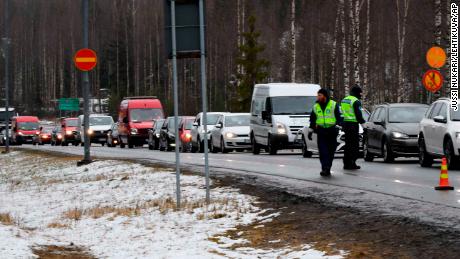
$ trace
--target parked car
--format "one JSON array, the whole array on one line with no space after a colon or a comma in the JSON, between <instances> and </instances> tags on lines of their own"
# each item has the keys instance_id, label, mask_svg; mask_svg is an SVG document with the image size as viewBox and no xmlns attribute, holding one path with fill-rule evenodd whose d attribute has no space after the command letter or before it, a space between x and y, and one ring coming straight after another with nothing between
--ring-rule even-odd
<instances>
[{"instance_id":1,"label":"parked car","mask_svg":"<svg viewBox=\"0 0 460 259\"><path fill-rule=\"evenodd\" d=\"M168 117L161 128L159 140L159 149L162 151L172 151L175 146L175 118L173 117ZM179 124L182 119L182 117L178 117Z\"/></svg>"},{"instance_id":2,"label":"parked car","mask_svg":"<svg viewBox=\"0 0 460 259\"><path fill-rule=\"evenodd\" d=\"M80 115L78 121L78 125L77 129L78 133L77 138L80 143L83 147L84 144L84 138L85 134L89 134L90 143L98 143L104 146L107 141L107 134L110 129L114 123L113 118L110 116L98 114L90 114L89 119L89 127L88 132L84 132L84 115Z\"/></svg>"},{"instance_id":3,"label":"parked car","mask_svg":"<svg viewBox=\"0 0 460 259\"><path fill-rule=\"evenodd\" d=\"M33 116L17 116L12 118L12 134L11 139L13 144L20 145L27 143L32 144L35 136L40 134L39 125L39 121L37 117Z\"/></svg>"},{"instance_id":4,"label":"parked car","mask_svg":"<svg viewBox=\"0 0 460 259\"><path fill-rule=\"evenodd\" d=\"M148 135L148 130L152 128L153 120L162 119L164 118L163 106L158 98L154 97L127 97L120 104L118 121L119 125L118 131L119 135L120 147L124 148L126 144L130 148L136 146L141 146L147 143Z\"/></svg>"},{"instance_id":5,"label":"parked car","mask_svg":"<svg viewBox=\"0 0 460 259\"><path fill-rule=\"evenodd\" d=\"M33 143L34 145L39 144L39 145L50 144L51 142L51 136L53 129L54 128L47 126L49 127L41 127L40 130L40 134L34 136L33 141Z\"/></svg>"},{"instance_id":6,"label":"parked car","mask_svg":"<svg viewBox=\"0 0 460 259\"><path fill-rule=\"evenodd\" d=\"M180 144L179 148L180 152L186 152L191 151L192 146L191 145L191 132L195 118L195 117L186 116L181 118L183 119L180 121L179 128Z\"/></svg>"},{"instance_id":7,"label":"parked car","mask_svg":"<svg viewBox=\"0 0 460 259\"><path fill-rule=\"evenodd\" d=\"M375 156L383 157L385 163L393 162L396 157L411 157L418 156L418 140L419 124L428 108L429 105L412 103L399 103L387 104L389 103L376 106L368 122L364 126L364 157L365 161L373 161Z\"/></svg>"},{"instance_id":8,"label":"parked car","mask_svg":"<svg viewBox=\"0 0 460 259\"><path fill-rule=\"evenodd\" d=\"M78 118L63 118L60 120L60 124L62 128L62 138L61 145L66 146L70 143L72 143L76 147L79 143L77 128L78 128Z\"/></svg>"},{"instance_id":9,"label":"parked car","mask_svg":"<svg viewBox=\"0 0 460 259\"><path fill-rule=\"evenodd\" d=\"M253 154L259 154L261 149L263 148L272 155L276 154L278 150L285 149L302 148L302 145L296 139L297 132L309 123L309 116L316 100L317 93L321 86L314 84L274 83L268 84L259 84L255 85L251 104L251 112L250 135Z\"/></svg>"},{"instance_id":10,"label":"parked car","mask_svg":"<svg viewBox=\"0 0 460 259\"><path fill-rule=\"evenodd\" d=\"M158 120L154 120L152 128L153 129L149 129L148 136L149 134L148 141L148 146L150 150L158 150L159 148L159 142L161 129L165 121L165 119L156 119Z\"/></svg>"},{"instance_id":11,"label":"parked car","mask_svg":"<svg viewBox=\"0 0 460 259\"><path fill-rule=\"evenodd\" d=\"M240 150L251 149L251 144L249 136L250 130L249 123L250 125L250 113L228 113L220 116L215 127L211 132L210 142L211 148L211 152L216 153L220 151L224 153L230 152L234 150Z\"/></svg>"},{"instance_id":12,"label":"parked car","mask_svg":"<svg viewBox=\"0 0 460 259\"><path fill-rule=\"evenodd\" d=\"M51 135L51 139L50 143L52 147L53 146L61 145L61 144L63 138L62 129L61 125L57 125L52 131Z\"/></svg>"},{"instance_id":13,"label":"parked car","mask_svg":"<svg viewBox=\"0 0 460 259\"><path fill-rule=\"evenodd\" d=\"M422 167L429 167L433 164L433 159L445 156L450 169L458 169L460 166L460 110L456 111L450 108L451 104L450 99L446 98L440 98L432 104L420 123L420 128L418 141L419 153L419 162Z\"/></svg>"},{"instance_id":14,"label":"parked car","mask_svg":"<svg viewBox=\"0 0 460 259\"><path fill-rule=\"evenodd\" d=\"M205 133L203 119L203 113L199 113L195 118L191 132L191 151L195 153L197 151L201 153L204 152L204 137ZM207 115L207 139L210 140L210 133L216 124L218 119L220 115L225 114L222 112L208 112ZM208 144L209 146L209 141Z\"/></svg>"},{"instance_id":15,"label":"parked car","mask_svg":"<svg viewBox=\"0 0 460 259\"><path fill-rule=\"evenodd\" d=\"M115 147L118 145L119 141L118 127L118 123L114 123L109 131L108 130L107 137L107 146L110 147Z\"/></svg>"},{"instance_id":16,"label":"parked car","mask_svg":"<svg viewBox=\"0 0 460 259\"><path fill-rule=\"evenodd\" d=\"M317 144L317 135L314 133L312 136L312 140L308 140L309 125L309 121L306 126L298 133L297 137L297 141L301 143L302 147L302 153L303 157L310 157L314 154L319 154L319 150ZM345 134L343 130L339 130L339 133L337 137L337 146L336 153L343 153L345 150ZM360 154L363 150L363 128L360 124L359 129L359 143ZM367 122L370 115L366 108L362 110L363 117Z\"/></svg>"}]
</instances>

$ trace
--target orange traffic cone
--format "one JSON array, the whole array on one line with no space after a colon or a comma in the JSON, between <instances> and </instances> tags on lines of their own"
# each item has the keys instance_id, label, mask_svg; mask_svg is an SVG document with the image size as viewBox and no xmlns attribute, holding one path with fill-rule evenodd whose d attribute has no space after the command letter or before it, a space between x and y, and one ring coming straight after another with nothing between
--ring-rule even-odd
<instances>
[{"instance_id":1,"label":"orange traffic cone","mask_svg":"<svg viewBox=\"0 0 460 259\"><path fill-rule=\"evenodd\" d=\"M442 158L441 170L439 186L435 187L435 190L454 190L454 187L453 187L449 185L448 174L447 163L446 158Z\"/></svg>"}]
</instances>

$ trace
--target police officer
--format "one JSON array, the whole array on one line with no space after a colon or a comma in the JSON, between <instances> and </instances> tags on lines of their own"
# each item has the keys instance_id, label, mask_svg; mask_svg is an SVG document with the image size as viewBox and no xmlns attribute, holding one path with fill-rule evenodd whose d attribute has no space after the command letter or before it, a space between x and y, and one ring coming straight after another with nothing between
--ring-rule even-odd
<instances>
[{"instance_id":1,"label":"police officer","mask_svg":"<svg viewBox=\"0 0 460 259\"><path fill-rule=\"evenodd\" d=\"M343 117L343 124L342 128L345 134L345 149L343 161L345 170L351 170L360 169L361 167L356 164L356 160L358 159L359 155L359 124L365 123L362 113L362 109L360 100L361 98L362 89L356 84L350 91L350 95L344 98L341 103L341 109Z\"/></svg>"},{"instance_id":2,"label":"police officer","mask_svg":"<svg viewBox=\"0 0 460 259\"><path fill-rule=\"evenodd\" d=\"M341 122L341 117L339 108L336 102L330 99L329 91L323 88L318 91L317 96L317 101L314 106L310 118L310 128L307 139L312 140L312 135L314 131L317 135L317 141L322 169L320 176L331 176L330 169L331 169L337 145L337 140L338 130L336 126Z\"/></svg>"}]
</instances>

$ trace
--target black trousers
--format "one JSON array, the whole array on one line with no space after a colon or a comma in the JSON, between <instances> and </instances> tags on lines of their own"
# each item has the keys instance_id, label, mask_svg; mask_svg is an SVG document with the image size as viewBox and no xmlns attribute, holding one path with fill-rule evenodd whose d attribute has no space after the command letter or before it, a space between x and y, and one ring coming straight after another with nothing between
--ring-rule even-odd
<instances>
[{"instance_id":1,"label":"black trousers","mask_svg":"<svg viewBox=\"0 0 460 259\"><path fill-rule=\"evenodd\" d=\"M335 127L327 128L323 128L319 127L316 129L317 137L317 141L319 152L320 160L322 168L322 171L328 171L331 169L335 154L337 146L337 138L338 132Z\"/></svg>"},{"instance_id":2,"label":"black trousers","mask_svg":"<svg viewBox=\"0 0 460 259\"><path fill-rule=\"evenodd\" d=\"M344 166L351 166L356 165L356 161L359 157L359 123L344 122L342 128L345 134L345 150L343 160Z\"/></svg>"}]
</instances>

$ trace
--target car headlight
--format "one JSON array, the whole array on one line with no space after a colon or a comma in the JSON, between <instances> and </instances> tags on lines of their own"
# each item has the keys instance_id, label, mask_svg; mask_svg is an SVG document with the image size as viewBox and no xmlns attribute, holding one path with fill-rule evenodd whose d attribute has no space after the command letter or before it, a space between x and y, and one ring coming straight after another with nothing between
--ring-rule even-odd
<instances>
[{"instance_id":1,"label":"car headlight","mask_svg":"<svg viewBox=\"0 0 460 259\"><path fill-rule=\"evenodd\" d=\"M62 139L62 135L58 135L57 137L58 139Z\"/></svg>"},{"instance_id":2,"label":"car headlight","mask_svg":"<svg viewBox=\"0 0 460 259\"><path fill-rule=\"evenodd\" d=\"M456 138L459 139L460 139L460 132L456 132Z\"/></svg>"},{"instance_id":3,"label":"car headlight","mask_svg":"<svg viewBox=\"0 0 460 259\"><path fill-rule=\"evenodd\" d=\"M225 134L226 138L234 138L237 136L235 134L231 132L228 132Z\"/></svg>"},{"instance_id":4,"label":"car headlight","mask_svg":"<svg viewBox=\"0 0 460 259\"><path fill-rule=\"evenodd\" d=\"M94 133L95 132L91 129L88 129L87 133L90 135Z\"/></svg>"},{"instance_id":5,"label":"car headlight","mask_svg":"<svg viewBox=\"0 0 460 259\"><path fill-rule=\"evenodd\" d=\"M191 134L187 133L186 132L185 137L187 140L191 139L192 135L191 137Z\"/></svg>"},{"instance_id":6,"label":"car headlight","mask_svg":"<svg viewBox=\"0 0 460 259\"><path fill-rule=\"evenodd\" d=\"M35 134L38 135L40 134L40 131L36 131Z\"/></svg>"},{"instance_id":7,"label":"car headlight","mask_svg":"<svg viewBox=\"0 0 460 259\"><path fill-rule=\"evenodd\" d=\"M158 139L160 136L160 134L156 133L158 134L155 134Z\"/></svg>"},{"instance_id":8,"label":"car headlight","mask_svg":"<svg viewBox=\"0 0 460 259\"><path fill-rule=\"evenodd\" d=\"M22 136L23 135L25 135L21 132L17 133Z\"/></svg>"},{"instance_id":9,"label":"car headlight","mask_svg":"<svg viewBox=\"0 0 460 259\"><path fill-rule=\"evenodd\" d=\"M393 138L400 139L406 139L410 137L407 134L399 132L392 132L391 135Z\"/></svg>"},{"instance_id":10,"label":"car headlight","mask_svg":"<svg viewBox=\"0 0 460 259\"><path fill-rule=\"evenodd\" d=\"M284 124L280 123L276 123L276 132L279 134L285 134L287 133L286 126Z\"/></svg>"},{"instance_id":11,"label":"car headlight","mask_svg":"<svg viewBox=\"0 0 460 259\"><path fill-rule=\"evenodd\" d=\"M66 135L71 135L72 133L72 131L71 130L67 130L66 133Z\"/></svg>"},{"instance_id":12,"label":"car headlight","mask_svg":"<svg viewBox=\"0 0 460 259\"><path fill-rule=\"evenodd\" d=\"M132 128L130 131L130 133L134 135L138 133L138 129L136 128Z\"/></svg>"}]
</instances>

